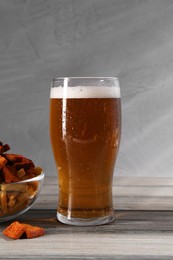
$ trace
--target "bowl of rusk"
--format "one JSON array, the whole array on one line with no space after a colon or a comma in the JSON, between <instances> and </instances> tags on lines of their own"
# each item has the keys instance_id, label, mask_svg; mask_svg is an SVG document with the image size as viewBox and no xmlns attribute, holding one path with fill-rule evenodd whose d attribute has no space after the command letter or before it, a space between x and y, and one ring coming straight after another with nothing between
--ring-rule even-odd
<instances>
[{"instance_id":1,"label":"bowl of rusk","mask_svg":"<svg viewBox=\"0 0 173 260\"><path fill-rule=\"evenodd\" d=\"M18 154L6 153L10 148L8 144L3 145L0 141L0 222L8 221L17 217L27 211L34 203L38 197L44 180L44 173L41 167L36 167L32 160L27 158L22 155Z\"/></svg>"}]
</instances>

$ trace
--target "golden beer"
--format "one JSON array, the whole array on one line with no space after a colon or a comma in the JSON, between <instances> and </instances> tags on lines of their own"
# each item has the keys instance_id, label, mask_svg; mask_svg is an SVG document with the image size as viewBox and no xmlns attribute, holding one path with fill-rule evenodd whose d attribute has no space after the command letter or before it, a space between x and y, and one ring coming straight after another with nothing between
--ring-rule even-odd
<instances>
[{"instance_id":1,"label":"golden beer","mask_svg":"<svg viewBox=\"0 0 173 260\"><path fill-rule=\"evenodd\" d=\"M108 222L113 219L112 190L112 180L116 158L119 146L121 125L120 96L114 92L114 88L110 86L112 94L107 94L106 86L102 87L81 86L79 87L66 87L66 91L61 89L65 96L62 96L57 86L51 91L50 108L50 133L52 148L58 172L59 192L59 197L57 215L58 219L64 223L78 225L100 224ZM66 92L72 92L69 94Z\"/></svg>"}]
</instances>

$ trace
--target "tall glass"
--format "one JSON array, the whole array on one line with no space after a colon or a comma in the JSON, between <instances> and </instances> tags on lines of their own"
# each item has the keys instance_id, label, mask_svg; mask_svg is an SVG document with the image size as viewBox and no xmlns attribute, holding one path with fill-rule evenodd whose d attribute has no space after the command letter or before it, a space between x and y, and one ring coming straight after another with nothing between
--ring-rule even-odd
<instances>
[{"instance_id":1,"label":"tall glass","mask_svg":"<svg viewBox=\"0 0 173 260\"><path fill-rule=\"evenodd\" d=\"M114 168L120 142L121 126L121 113L120 90L118 78L66 78L53 79L50 94L50 138L58 174L59 191L59 195L57 213L57 219L63 223L80 226L97 225L108 223L114 219L114 214L112 196L112 183Z\"/></svg>"}]
</instances>

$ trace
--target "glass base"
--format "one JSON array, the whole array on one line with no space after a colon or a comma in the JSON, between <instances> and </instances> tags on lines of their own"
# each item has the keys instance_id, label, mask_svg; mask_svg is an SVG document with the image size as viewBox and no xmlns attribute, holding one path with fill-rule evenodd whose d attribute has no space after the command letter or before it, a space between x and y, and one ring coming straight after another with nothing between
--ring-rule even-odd
<instances>
[{"instance_id":1,"label":"glass base","mask_svg":"<svg viewBox=\"0 0 173 260\"><path fill-rule=\"evenodd\" d=\"M113 213L110 215L104 217L96 218L69 218L57 212L57 219L62 223L70 225L79 226L93 226L106 224L113 221L115 218Z\"/></svg>"}]
</instances>

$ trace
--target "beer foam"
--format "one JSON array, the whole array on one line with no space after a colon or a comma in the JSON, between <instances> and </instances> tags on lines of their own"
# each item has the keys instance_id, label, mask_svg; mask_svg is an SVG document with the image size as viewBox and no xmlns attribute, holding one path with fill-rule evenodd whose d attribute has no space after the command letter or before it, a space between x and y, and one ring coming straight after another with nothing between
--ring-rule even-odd
<instances>
[{"instance_id":1,"label":"beer foam","mask_svg":"<svg viewBox=\"0 0 173 260\"><path fill-rule=\"evenodd\" d=\"M70 99L68 98L73 99L92 98L120 98L121 96L120 92L120 88L119 86L111 87L98 87L94 86L94 87L81 86L77 86L73 87L52 87L51 90L50 94L50 98L63 99L61 98Z\"/></svg>"}]
</instances>

